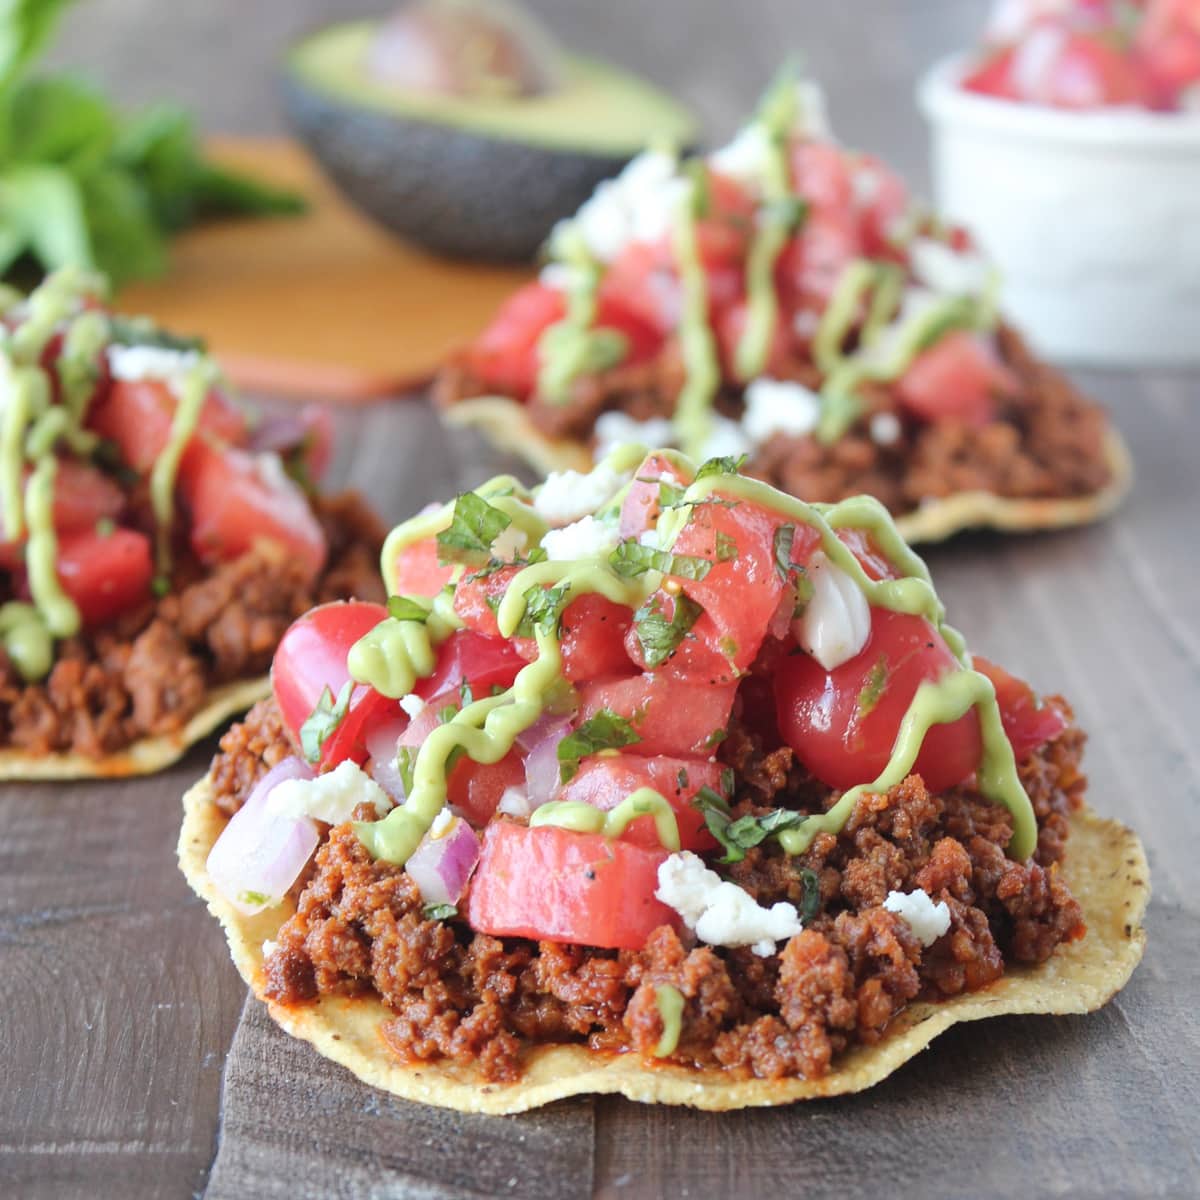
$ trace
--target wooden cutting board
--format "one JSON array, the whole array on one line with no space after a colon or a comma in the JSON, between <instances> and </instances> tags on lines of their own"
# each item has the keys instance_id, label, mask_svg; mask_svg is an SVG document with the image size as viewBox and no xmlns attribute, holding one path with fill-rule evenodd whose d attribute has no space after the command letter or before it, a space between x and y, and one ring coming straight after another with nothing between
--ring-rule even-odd
<instances>
[{"instance_id":1,"label":"wooden cutting board","mask_svg":"<svg viewBox=\"0 0 1200 1200\"><path fill-rule=\"evenodd\" d=\"M441 260L397 240L353 209L333 189L299 145L287 139L218 138L208 144L215 157L269 182L299 190L310 200L310 211L295 218L243 219L204 225L173 242L171 271L161 280L130 284L117 297L118 308L129 313L146 313L176 332L203 335L235 384L259 392L352 401L366 400L416 385L429 377L446 353L479 330L504 298L531 275L530 270Z\"/></svg>"}]
</instances>

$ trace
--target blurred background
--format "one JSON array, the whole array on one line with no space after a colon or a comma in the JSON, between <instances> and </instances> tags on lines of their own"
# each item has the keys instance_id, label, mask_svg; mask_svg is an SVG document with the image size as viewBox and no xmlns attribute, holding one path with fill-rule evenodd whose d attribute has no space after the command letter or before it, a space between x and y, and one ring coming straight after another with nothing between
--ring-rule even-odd
<instances>
[{"instance_id":1,"label":"blurred background","mask_svg":"<svg viewBox=\"0 0 1200 1200\"><path fill-rule=\"evenodd\" d=\"M928 190L927 141L912 95L916 79L936 59L976 42L989 9L988 0L654 0L529 0L525 5L572 49L625 66L675 94L698 115L711 142L727 137L753 106L768 79L788 53L797 52L827 92L835 129L845 143L883 154L924 193ZM68 14L49 62L83 70L120 101L133 105L172 99L191 110L205 131L249 134L284 131L277 86L279 63L287 43L327 22L391 12L396 4L369 0L209 0L195 6L151 0L87 0Z\"/></svg>"}]
</instances>

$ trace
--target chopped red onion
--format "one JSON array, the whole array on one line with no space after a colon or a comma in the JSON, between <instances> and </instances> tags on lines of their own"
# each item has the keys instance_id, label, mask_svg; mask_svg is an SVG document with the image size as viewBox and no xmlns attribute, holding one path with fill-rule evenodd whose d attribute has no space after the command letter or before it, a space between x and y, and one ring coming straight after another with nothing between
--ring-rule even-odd
<instances>
[{"instance_id":1,"label":"chopped red onion","mask_svg":"<svg viewBox=\"0 0 1200 1200\"><path fill-rule=\"evenodd\" d=\"M406 870L417 885L426 904L456 904L461 896L480 856L480 841L471 826L463 819L454 816L445 827L435 834L432 830L427 833L406 863Z\"/></svg>"},{"instance_id":2,"label":"chopped red onion","mask_svg":"<svg viewBox=\"0 0 1200 1200\"><path fill-rule=\"evenodd\" d=\"M277 764L255 786L246 802L231 819L210 851L206 865L209 876L218 890L241 913L251 915L280 903L307 863L319 841L318 829L311 818L270 813L267 803L269 795L277 785L287 780L308 780L314 777L311 768L298 757L289 757Z\"/></svg>"},{"instance_id":3,"label":"chopped red onion","mask_svg":"<svg viewBox=\"0 0 1200 1200\"><path fill-rule=\"evenodd\" d=\"M406 798L404 784L397 761L399 742L409 723L406 717L378 724L369 730L363 740L369 756L368 773L397 803L403 803Z\"/></svg>"},{"instance_id":4,"label":"chopped red onion","mask_svg":"<svg viewBox=\"0 0 1200 1200\"><path fill-rule=\"evenodd\" d=\"M564 718L556 718L552 724L543 729L541 739L535 743L522 744L528 751L525 761L526 788L531 808L536 808L554 798L561 786L557 746L570 730L570 721ZM533 728L543 723L539 721Z\"/></svg>"},{"instance_id":5,"label":"chopped red onion","mask_svg":"<svg viewBox=\"0 0 1200 1200\"><path fill-rule=\"evenodd\" d=\"M266 452L284 453L301 445L310 432L310 426L301 415L294 412L274 413L265 416L251 434L248 443L248 448L256 452Z\"/></svg>"}]
</instances>

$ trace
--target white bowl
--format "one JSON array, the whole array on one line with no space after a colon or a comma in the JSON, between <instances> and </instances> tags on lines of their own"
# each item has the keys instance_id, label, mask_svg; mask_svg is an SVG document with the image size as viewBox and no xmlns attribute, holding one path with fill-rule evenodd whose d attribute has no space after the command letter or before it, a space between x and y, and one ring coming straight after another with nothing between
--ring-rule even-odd
<instances>
[{"instance_id":1,"label":"white bowl","mask_svg":"<svg viewBox=\"0 0 1200 1200\"><path fill-rule=\"evenodd\" d=\"M1070 112L988 98L958 87L968 60L963 55L937 64L920 83L918 99L933 129L933 166L936 201L944 215L967 226L1004 272L1003 309L1046 356L1089 365L1200 365L1200 113L1161 114L1133 108Z\"/></svg>"}]
</instances>

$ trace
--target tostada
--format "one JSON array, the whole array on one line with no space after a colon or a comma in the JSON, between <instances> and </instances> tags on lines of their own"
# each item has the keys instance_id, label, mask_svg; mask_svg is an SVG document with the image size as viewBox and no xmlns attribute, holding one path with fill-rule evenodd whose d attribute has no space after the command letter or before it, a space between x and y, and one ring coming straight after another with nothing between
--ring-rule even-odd
<instances>
[{"instance_id":1,"label":"tostada","mask_svg":"<svg viewBox=\"0 0 1200 1200\"><path fill-rule=\"evenodd\" d=\"M1065 699L1039 700L1025 683L970 652L948 623L927 571L874 498L812 506L738 472L736 463L625 447L579 481L556 476L531 492L505 476L427 510L391 533L383 557L388 604L332 603L303 616L282 639L272 667L273 694L226 734L210 771L187 795L178 855L188 880L223 923L237 967L280 1024L371 1083L413 1099L464 1110L513 1112L586 1091L723 1110L858 1090L882 1079L952 1023L1008 1012L1079 1013L1099 1007L1124 984L1141 956L1148 870L1136 835L1084 807L1083 736Z\"/></svg>"},{"instance_id":2,"label":"tostada","mask_svg":"<svg viewBox=\"0 0 1200 1200\"><path fill-rule=\"evenodd\" d=\"M217 367L196 342L174 337L144 320L119 316L104 305L102 280L63 270L26 297L5 291L0 304L0 778L60 778L128 775L161 769L234 713L243 711L268 690L267 670L278 639L296 617L322 599L382 596L375 565L384 530L357 496L324 497L313 485L330 456L330 427L318 409L294 417L256 420L236 405Z\"/></svg>"},{"instance_id":3,"label":"tostada","mask_svg":"<svg viewBox=\"0 0 1200 1200\"><path fill-rule=\"evenodd\" d=\"M542 471L586 467L620 441L677 445L696 459L746 453L749 473L812 503L869 493L884 502L909 541L937 540L971 525L1020 530L1084 523L1116 505L1130 482L1128 454L1103 410L1079 392L1064 375L1036 358L1000 313L997 275L966 232L915 203L901 180L876 158L847 150L830 138L818 92L785 72L732 143L703 157L681 160L661 149L645 152L552 232L540 278L513 295L478 339L444 365L434 392L449 422L474 426Z\"/></svg>"}]
</instances>

